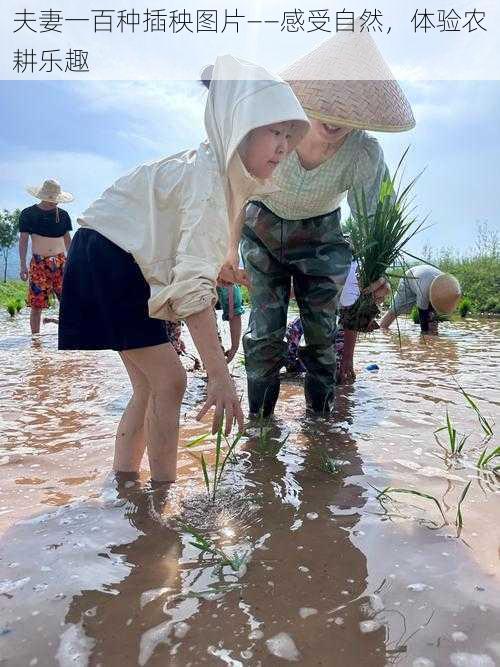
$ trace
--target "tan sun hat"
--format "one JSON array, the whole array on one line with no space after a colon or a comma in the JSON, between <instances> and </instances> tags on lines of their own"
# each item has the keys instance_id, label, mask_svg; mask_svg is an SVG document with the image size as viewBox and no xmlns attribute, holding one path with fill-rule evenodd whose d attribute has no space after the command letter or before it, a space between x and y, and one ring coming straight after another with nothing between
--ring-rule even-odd
<instances>
[{"instance_id":1,"label":"tan sun hat","mask_svg":"<svg viewBox=\"0 0 500 667\"><path fill-rule=\"evenodd\" d=\"M442 274L435 277L430 286L429 296L430 302L438 314L449 315L454 311L461 296L461 289L458 280L453 276L449 274Z\"/></svg>"},{"instance_id":2,"label":"tan sun hat","mask_svg":"<svg viewBox=\"0 0 500 667\"><path fill-rule=\"evenodd\" d=\"M62 191L59 182L54 179L46 179L41 186L30 186L26 188L27 192L33 196L43 201L48 201L54 203L67 203L73 201L74 197L71 193Z\"/></svg>"},{"instance_id":3,"label":"tan sun hat","mask_svg":"<svg viewBox=\"0 0 500 667\"><path fill-rule=\"evenodd\" d=\"M415 120L408 100L383 58L372 37L367 31L361 32L358 20L354 32L339 32L312 51L285 68L280 74L290 84L309 117L335 126L386 132L398 132L412 129L415 125Z\"/></svg>"}]
</instances>

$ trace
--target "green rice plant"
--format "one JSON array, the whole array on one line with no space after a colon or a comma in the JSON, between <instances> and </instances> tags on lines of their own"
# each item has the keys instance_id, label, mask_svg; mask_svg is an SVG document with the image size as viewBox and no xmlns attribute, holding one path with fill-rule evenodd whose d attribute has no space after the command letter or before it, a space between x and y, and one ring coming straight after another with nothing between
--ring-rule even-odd
<instances>
[{"instance_id":1,"label":"green rice plant","mask_svg":"<svg viewBox=\"0 0 500 667\"><path fill-rule=\"evenodd\" d=\"M225 468L228 462L236 463L234 452L239 442L244 433L240 433L230 442L227 437L223 434L224 425L221 425L217 433L215 447L215 461L211 481L207 465L203 452L199 460L202 470L204 481L208 499L213 503L215 502L218 489L221 483ZM185 447L189 449L198 445L205 441L211 435L207 433L186 444ZM226 445L226 450L223 446L223 440Z\"/></svg>"},{"instance_id":2,"label":"green rice plant","mask_svg":"<svg viewBox=\"0 0 500 667\"><path fill-rule=\"evenodd\" d=\"M184 530L194 537L194 541L190 541L189 544L200 550L201 553L209 553L218 559L218 563L221 567L229 565L234 572L238 572L243 564L248 560L248 552L241 554L237 552L231 555L227 554L224 550L216 546L214 542L203 536L192 528L188 526L182 526Z\"/></svg>"},{"instance_id":3,"label":"green rice plant","mask_svg":"<svg viewBox=\"0 0 500 667\"><path fill-rule=\"evenodd\" d=\"M477 463L477 467L483 469L488 467L488 464L496 459L500 459L500 446L488 451L487 446L483 451L480 456ZM500 464L492 469L495 474L498 471L500 471Z\"/></svg>"},{"instance_id":4,"label":"green rice plant","mask_svg":"<svg viewBox=\"0 0 500 667\"><path fill-rule=\"evenodd\" d=\"M283 440L277 440L273 441L271 438L271 434L272 428L265 425L262 420L259 427L259 433L257 441L257 447L254 449L262 456L276 457L289 438L290 433L287 434Z\"/></svg>"},{"instance_id":5,"label":"green rice plant","mask_svg":"<svg viewBox=\"0 0 500 667\"><path fill-rule=\"evenodd\" d=\"M320 458L320 463L319 467L321 471L331 475L338 475L341 471L341 462L339 460L332 457L325 451L322 451Z\"/></svg>"},{"instance_id":6,"label":"green rice plant","mask_svg":"<svg viewBox=\"0 0 500 667\"><path fill-rule=\"evenodd\" d=\"M419 223L414 215L414 210L410 196L420 174L406 185L402 187L400 172L409 149L406 149L398 165L393 179L387 179L382 182L375 213L369 213L364 191L354 193L356 208L356 217L347 221L347 228L358 264L358 278L362 295L349 310L349 314L344 321L344 328L367 332L370 322L381 313L371 294L362 291L383 276L389 267L394 266L406 256L423 261L404 250L405 245L424 227L425 219Z\"/></svg>"},{"instance_id":7,"label":"green rice plant","mask_svg":"<svg viewBox=\"0 0 500 667\"><path fill-rule=\"evenodd\" d=\"M22 300L23 299L18 298L15 300L16 306L16 311L19 313L22 309L24 304Z\"/></svg>"},{"instance_id":8,"label":"green rice plant","mask_svg":"<svg viewBox=\"0 0 500 667\"><path fill-rule=\"evenodd\" d=\"M475 412L481 427L486 437L490 438L494 434L492 426L488 421L482 414L479 408L468 393L464 390L455 378L455 381L460 391L471 408Z\"/></svg>"},{"instance_id":9,"label":"green rice plant","mask_svg":"<svg viewBox=\"0 0 500 667\"><path fill-rule=\"evenodd\" d=\"M446 408L446 425L434 431L434 435L437 442L445 451L453 456L457 456L460 455L469 435L460 435L453 425L450 418L448 408ZM443 431L446 431L448 436L448 441L447 446L443 445L436 434Z\"/></svg>"},{"instance_id":10,"label":"green rice plant","mask_svg":"<svg viewBox=\"0 0 500 667\"><path fill-rule=\"evenodd\" d=\"M484 306L484 312L492 313L494 312L498 312L499 306L500 305L496 298L492 297L487 300Z\"/></svg>"},{"instance_id":11,"label":"green rice plant","mask_svg":"<svg viewBox=\"0 0 500 667\"><path fill-rule=\"evenodd\" d=\"M6 309L9 314L12 319L18 311L17 306L17 300L15 299L9 299L6 303Z\"/></svg>"},{"instance_id":12,"label":"green rice plant","mask_svg":"<svg viewBox=\"0 0 500 667\"><path fill-rule=\"evenodd\" d=\"M471 300L467 297L463 297L460 302L458 308L459 313L461 318L465 318L471 311L472 309L472 304Z\"/></svg>"},{"instance_id":13,"label":"green rice plant","mask_svg":"<svg viewBox=\"0 0 500 667\"><path fill-rule=\"evenodd\" d=\"M376 489L374 490L378 491L377 499L379 500L383 497L391 498L390 494L398 493L409 494L425 499L430 500L436 504L443 519L446 525L447 521L444 512L441 505L437 499L433 496L429 494L419 491L410 489L400 488L395 488L388 486L382 490Z\"/></svg>"},{"instance_id":14,"label":"green rice plant","mask_svg":"<svg viewBox=\"0 0 500 667\"><path fill-rule=\"evenodd\" d=\"M463 526L463 518L461 508L462 503L464 500L469 490L471 484L470 480L465 487L458 502L457 513L455 524L460 532Z\"/></svg>"},{"instance_id":15,"label":"green rice plant","mask_svg":"<svg viewBox=\"0 0 500 667\"><path fill-rule=\"evenodd\" d=\"M420 324L420 318L419 311L417 306L413 306L411 311L410 314L410 318L414 324Z\"/></svg>"}]
</instances>

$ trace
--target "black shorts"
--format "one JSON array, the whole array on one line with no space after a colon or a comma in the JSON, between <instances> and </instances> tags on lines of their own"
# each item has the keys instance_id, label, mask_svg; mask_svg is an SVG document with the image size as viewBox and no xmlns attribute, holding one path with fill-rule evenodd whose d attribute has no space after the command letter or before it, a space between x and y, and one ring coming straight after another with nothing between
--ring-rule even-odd
<instances>
[{"instance_id":1,"label":"black shorts","mask_svg":"<svg viewBox=\"0 0 500 667\"><path fill-rule=\"evenodd\" d=\"M89 228L80 228L73 237L64 271L63 284L59 315L59 350L87 350L110 349L118 351L148 347L169 342L165 321L150 318L148 312L149 287L132 255L122 249L99 233Z\"/></svg>"}]
</instances>

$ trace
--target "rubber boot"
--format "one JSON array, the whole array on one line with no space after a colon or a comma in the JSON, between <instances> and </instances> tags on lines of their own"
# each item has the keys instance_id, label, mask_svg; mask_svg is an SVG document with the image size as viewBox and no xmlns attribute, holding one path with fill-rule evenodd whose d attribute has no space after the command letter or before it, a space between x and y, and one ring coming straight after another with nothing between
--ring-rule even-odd
<instances>
[{"instance_id":1,"label":"rubber boot","mask_svg":"<svg viewBox=\"0 0 500 667\"><path fill-rule=\"evenodd\" d=\"M326 416L330 415L333 409L334 401L334 388L327 390L316 380L307 374L304 381L304 390L307 409L316 414L322 416Z\"/></svg>"},{"instance_id":2,"label":"rubber boot","mask_svg":"<svg viewBox=\"0 0 500 667\"><path fill-rule=\"evenodd\" d=\"M249 411L251 415L260 416L266 418L272 415L279 395L280 387L279 379L275 379L268 381L256 381L249 379L247 380L248 388Z\"/></svg>"}]
</instances>

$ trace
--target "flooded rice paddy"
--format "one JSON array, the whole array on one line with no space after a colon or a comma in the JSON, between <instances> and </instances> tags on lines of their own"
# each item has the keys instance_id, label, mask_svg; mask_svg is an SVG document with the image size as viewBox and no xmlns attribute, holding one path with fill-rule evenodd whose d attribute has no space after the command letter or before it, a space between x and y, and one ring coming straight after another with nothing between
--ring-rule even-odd
<instances>
[{"instance_id":1,"label":"flooded rice paddy","mask_svg":"<svg viewBox=\"0 0 500 667\"><path fill-rule=\"evenodd\" d=\"M191 374L183 412L178 481L168 492L150 488L146 469L139 483L116 483L109 477L116 425L130 393L127 377L116 353L57 352L57 326L49 325L32 341L26 313L12 321L0 313L0 619L0 666L94 667L230 665L277 666L293 662L308 666L492 667L500 664L500 479L492 472L495 462L480 470L476 465L482 451L500 444L494 436L487 444L477 415L461 394L454 378L466 389L490 424L499 418L500 322L476 319L443 326L440 337L423 340L414 326L403 321L400 348L397 334L375 334L361 340L356 353L357 383L339 389L334 420L306 417L301 383L295 380L284 381L275 421L266 431L253 423L227 464L214 503L208 502L199 458L202 451L212 467L214 442L208 440L189 450L183 446L208 430L193 419L205 387L202 373ZM459 457L446 457L433 432L445 424L446 408L458 433L470 434ZM238 359L232 365L238 386L244 391L244 368ZM388 487L428 494L429 498L401 492L378 493ZM442 444L448 442L448 431L439 432ZM379 371L365 370L369 363L377 363ZM194 546L202 538L210 550Z\"/></svg>"}]
</instances>

